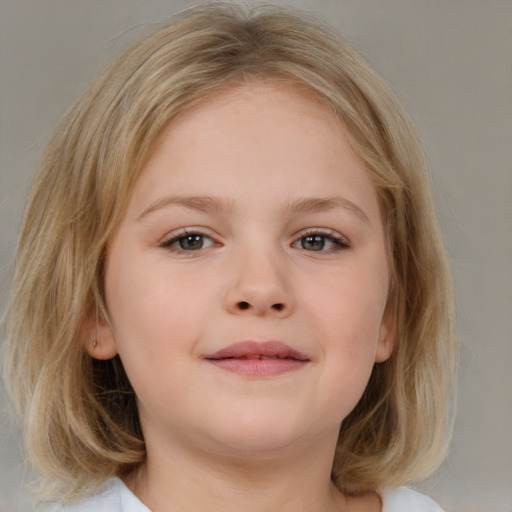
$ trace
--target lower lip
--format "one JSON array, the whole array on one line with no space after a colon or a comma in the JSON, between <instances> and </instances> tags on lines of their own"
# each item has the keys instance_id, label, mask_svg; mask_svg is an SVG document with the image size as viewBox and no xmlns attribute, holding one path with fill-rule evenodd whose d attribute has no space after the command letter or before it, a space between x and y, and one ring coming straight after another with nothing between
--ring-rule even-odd
<instances>
[{"instance_id":1,"label":"lower lip","mask_svg":"<svg viewBox=\"0 0 512 512\"><path fill-rule=\"evenodd\" d=\"M304 360L290 359L286 358L280 359L255 359L233 358L227 358L225 359L209 359L208 361L218 368L241 375L248 376L261 377L274 376L298 370L306 366L308 361Z\"/></svg>"}]
</instances>

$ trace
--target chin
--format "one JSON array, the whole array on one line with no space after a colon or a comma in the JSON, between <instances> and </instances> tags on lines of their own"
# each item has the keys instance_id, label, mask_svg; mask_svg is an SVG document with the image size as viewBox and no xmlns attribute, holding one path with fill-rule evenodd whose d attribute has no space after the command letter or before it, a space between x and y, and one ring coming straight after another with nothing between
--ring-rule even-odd
<instances>
[{"instance_id":1,"label":"chin","mask_svg":"<svg viewBox=\"0 0 512 512\"><path fill-rule=\"evenodd\" d=\"M308 434L303 424L295 424L284 421L284 417L278 417L271 421L266 416L244 421L234 421L229 423L229 428L223 423L222 428L210 430L210 439L215 443L222 453L234 457L258 459L262 460L269 459L292 452L308 442Z\"/></svg>"}]
</instances>

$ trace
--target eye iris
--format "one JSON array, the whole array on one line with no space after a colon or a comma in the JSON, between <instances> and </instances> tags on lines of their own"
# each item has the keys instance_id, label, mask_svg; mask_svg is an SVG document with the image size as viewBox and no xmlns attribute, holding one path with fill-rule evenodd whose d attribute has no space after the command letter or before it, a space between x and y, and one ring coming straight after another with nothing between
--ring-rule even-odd
<instances>
[{"instance_id":1,"label":"eye iris","mask_svg":"<svg viewBox=\"0 0 512 512\"><path fill-rule=\"evenodd\" d=\"M197 250L203 247L204 240L202 235L195 234L191 235L182 236L179 240L179 245L182 250Z\"/></svg>"},{"instance_id":2,"label":"eye iris","mask_svg":"<svg viewBox=\"0 0 512 512\"><path fill-rule=\"evenodd\" d=\"M324 249L325 245L325 237L317 235L311 235L303 238L301 242L302 248L307 250L318 251Z\"/></svg>"}]
</instances>

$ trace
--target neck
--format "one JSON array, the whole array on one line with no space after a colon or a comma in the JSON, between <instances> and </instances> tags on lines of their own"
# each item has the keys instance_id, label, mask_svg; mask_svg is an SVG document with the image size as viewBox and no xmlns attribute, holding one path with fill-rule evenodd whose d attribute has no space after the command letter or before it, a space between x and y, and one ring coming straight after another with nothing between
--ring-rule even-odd
<instances>
[{"instance_id":1,"label":"neck","mask_svg":"<svg viewBox=\"0 0 512 512\"><path fill-rule=\"evenodd\" d=\"M205 512L261 512L271 510L283 512L336 512L348 510L345 498L333 485L330 478L336 435L332 433L318 441L314 446L285 454L265 454L238 456L207 452L190 446L185 447L180 443L172 443L172 446L154 445L147 439L147 462L135 473L127 479L128 486L152 512L168 511L185 512L201 510Z\"/></svg>"}]
</instances>

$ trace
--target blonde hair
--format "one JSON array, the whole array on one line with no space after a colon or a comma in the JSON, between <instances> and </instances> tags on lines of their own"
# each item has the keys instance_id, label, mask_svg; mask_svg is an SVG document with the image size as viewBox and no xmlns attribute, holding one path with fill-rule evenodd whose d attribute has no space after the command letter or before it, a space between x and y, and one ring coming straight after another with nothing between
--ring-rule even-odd
<instances>
[{"instance_id":1,"label":"blonde hair","mask_svg":"<svg viewBox=\"0 0 512 512\"><path fill-rule=\"evenodd\" d=\"M423 478L436 469L445 454L451 426L450 398L454 385L457 347L452 283L435 214L423 152L410 121L381 79L322 25L306 16L276 7L260 6L248 12L234 4L212 3L188 10L125 52L99 78L58 125L30 192L19 240L12 297L6 316L6 386L23 422L28 454L47 484L42 497L71 501L87 494L111 476L125 474L145 460L145 450L133 392L118 357L108 361L95 361L85 353L80 337L84 318L94 310L108 318L103 291L103 255L121 218L132 189L161 132L178 115L231 84L248 79L273 80L301 88L330 107L343 126L356 152L364 159L378 192L387 239L392 279L389 301L397 318L397 344L390 360L375 365L369 384L356 408L342 423L332 473L333 480L343 492L354 493Z\"/></svg>"}]
</instances>

